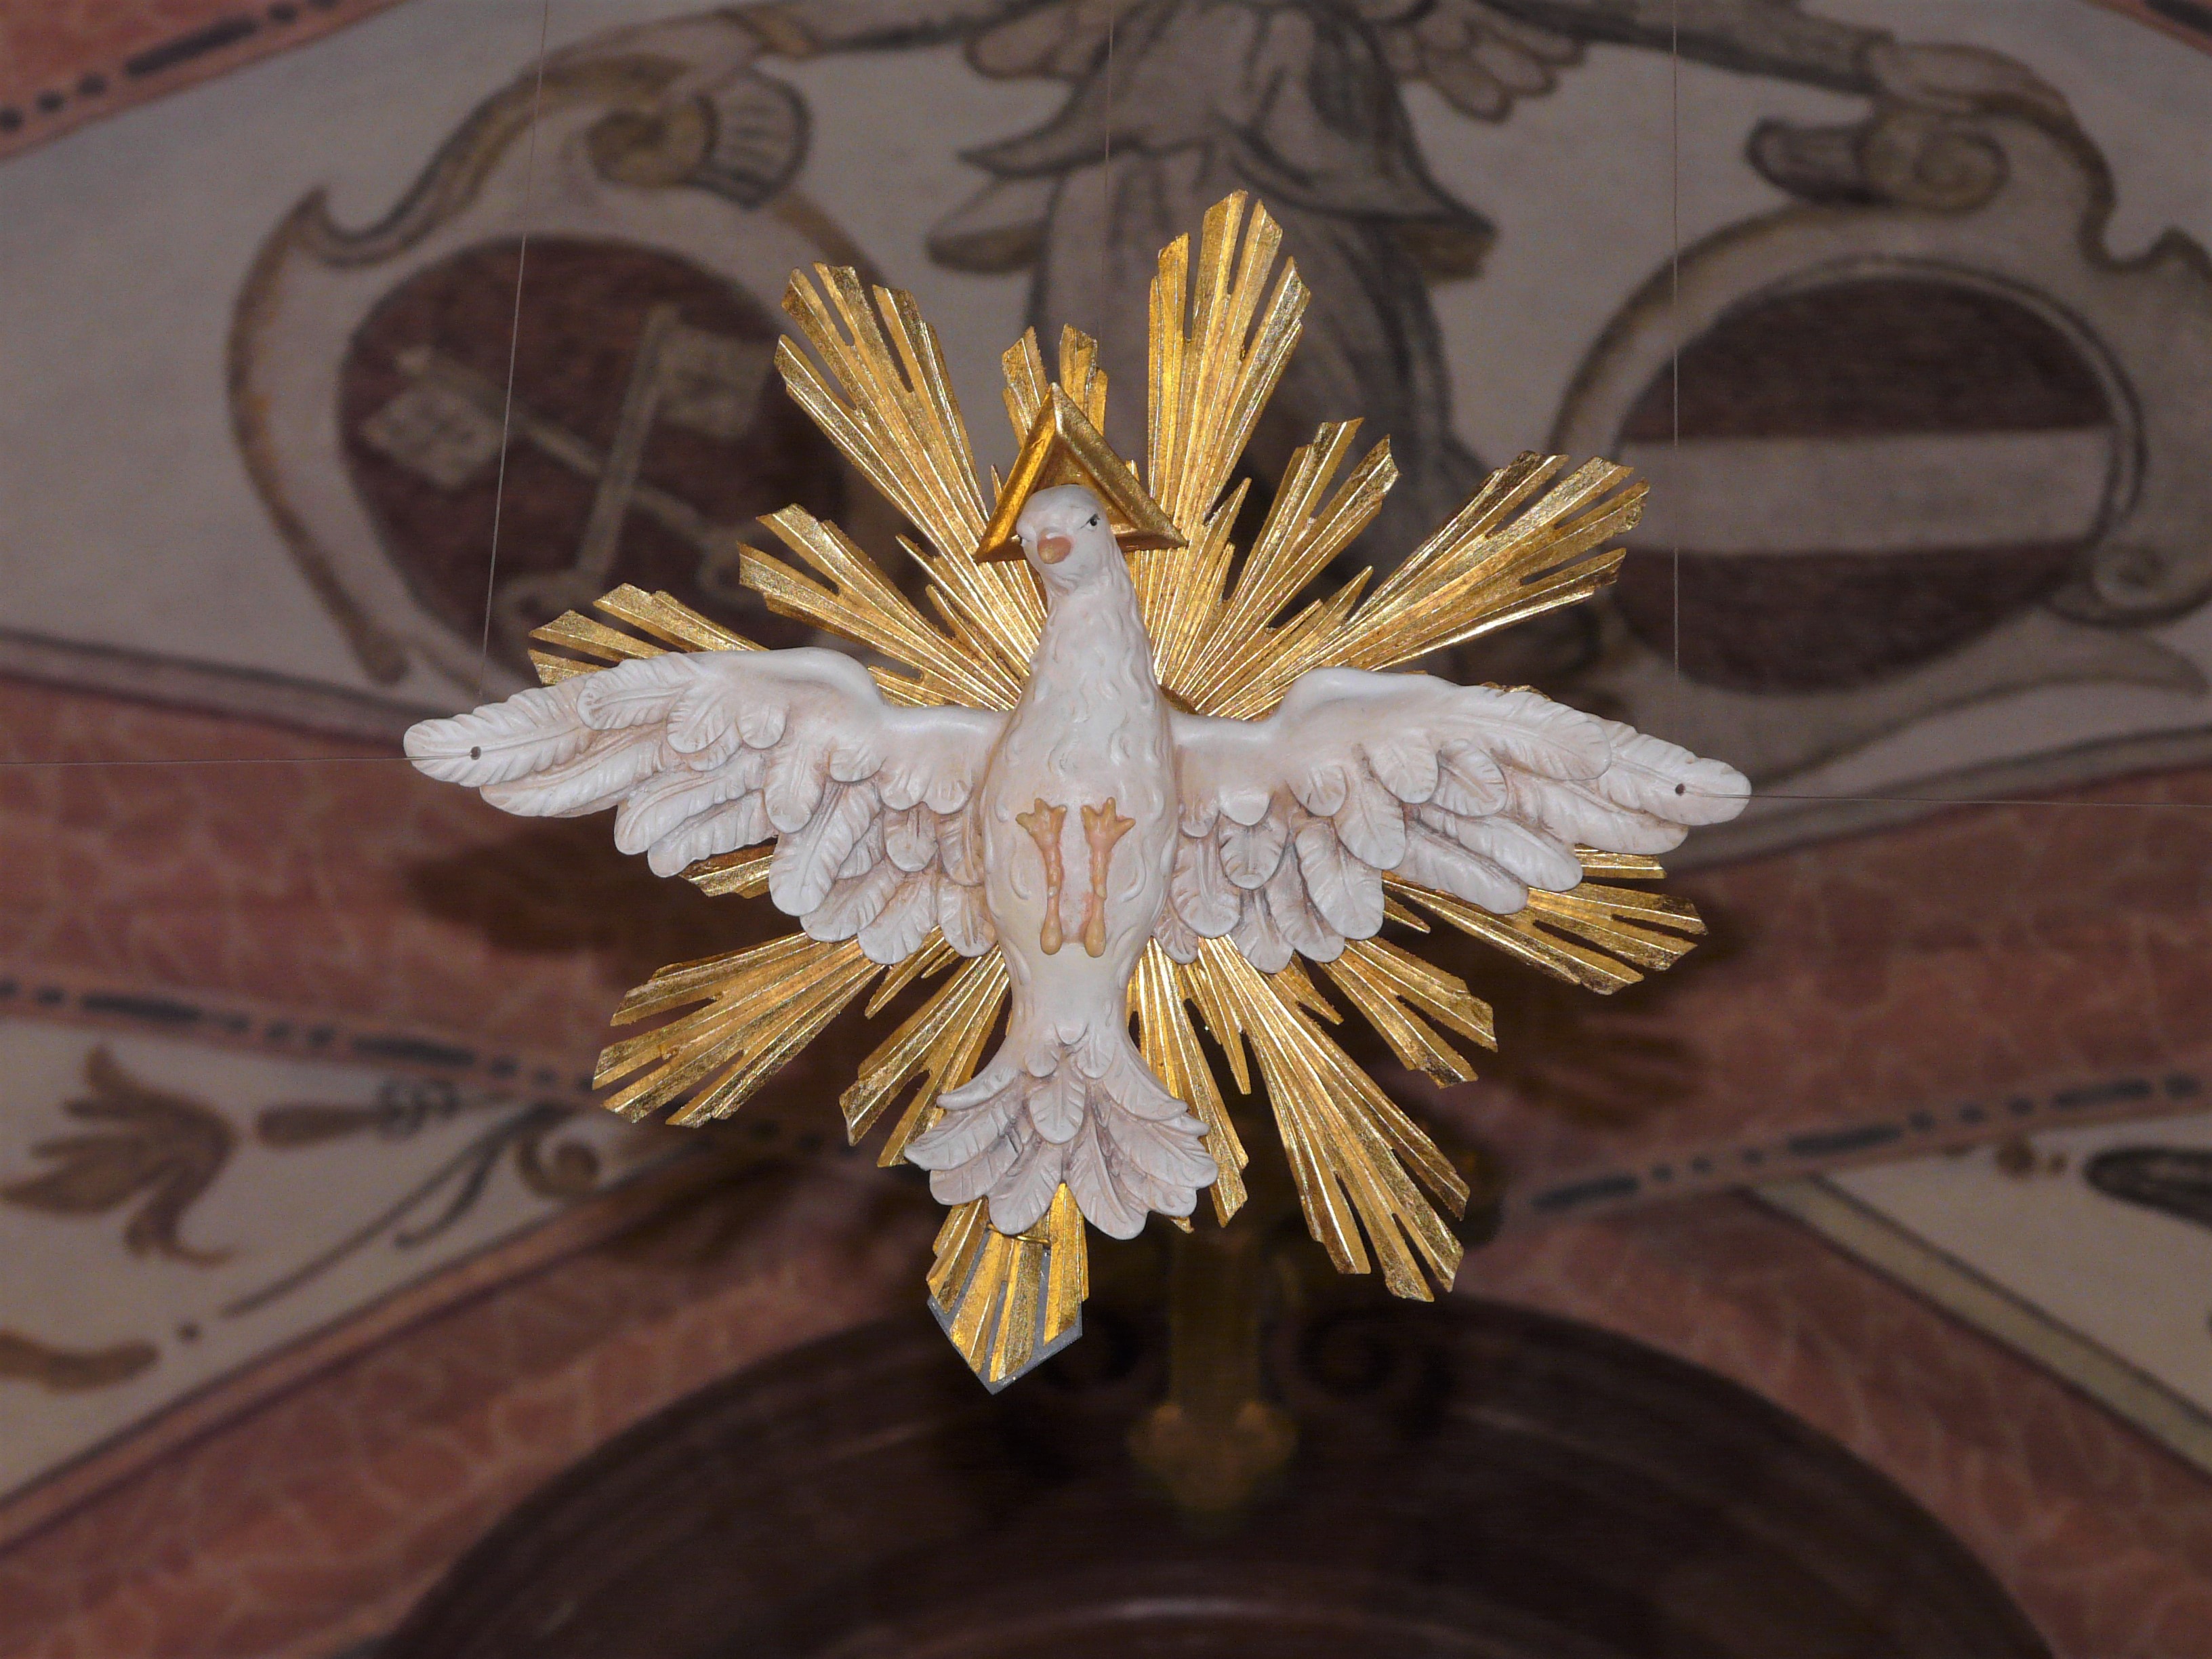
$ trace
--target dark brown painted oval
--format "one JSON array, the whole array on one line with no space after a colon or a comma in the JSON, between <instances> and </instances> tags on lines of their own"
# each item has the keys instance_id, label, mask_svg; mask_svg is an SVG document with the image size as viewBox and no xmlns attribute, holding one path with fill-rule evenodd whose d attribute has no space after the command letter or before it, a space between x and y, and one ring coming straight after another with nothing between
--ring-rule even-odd
<instances>
[{"instance_id":1,"label":"dark brown painted oval","mask_svg":"<svg viewBox=\"0 0 2212 1659\"><path fill-rule=\"evenodd\" d=\"M2008 295L1931 276L1866 276L1744 301L1682 349L1678 369L1680 440L1827 441L1842 447L1861 439L2081 433L2108 448L2116 442L2110 403L2095 372L2060 326ZM1698 683L1750 694L1836 690L1865 685L1946 655L2052 594L2077 568L2086 539L1968 539L1889 550L1802 546L1786 554L1711 550L1688 538L1676 553L1646 538L1632 545L1616 590L1616 605L1632 634L1672 661L1679 630L1680 672ZM1662 369L1639 396L1621 430L1623 446L1673 443L1678 414L1676 375ZM1815 542L1825 503L1808 490L1802 507ZM1880 493L1886 480L1872 470L1856 488Z\"/></svg>"},{"instance_id":2,"label":"dark brown painted oval","mask_svg":"<svg viewBox=\"0 0 2212 1659\"><path fill-rule=\"evenodd\" d=\"M397 285L356 331L339 378L339 416L349 477L380 532L386 553L424 610L465 639L482 629L495 517L500 589L568 569L576 561L598 484L592 469L611 449L649 314L672 307L681 326L665 395L649 428L637 478L714 526L758 537L751 520L795 501L826 518L842 507L842 466L833 449L787 394L770 362L781 331L771 312L734 283L666 252L615 240L539 236L524 251L511 239L464 248ZM649 511L634 505L623 514L613 562L592 594L626 581L669 592L694 606L757 631L766 613L751 601L740 619L733 580L702 583L702 549ZM526 668L519 629L494 628L493 648L514 667ZM421 395L426 353L450 374L430 398ZM501 424L511 429L503 483L497 461ZM504 409L510 342L514 351L513 416Z\"/></svg>"}]
</instances>

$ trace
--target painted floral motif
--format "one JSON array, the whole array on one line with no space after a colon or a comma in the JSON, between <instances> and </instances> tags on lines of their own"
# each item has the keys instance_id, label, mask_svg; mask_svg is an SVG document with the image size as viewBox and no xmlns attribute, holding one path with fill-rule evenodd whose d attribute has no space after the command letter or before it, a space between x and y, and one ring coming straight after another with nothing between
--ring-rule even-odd
<instances>
[{"instance_id":1,"label":"painted floral motif","mask_svg":"<svg viewBox=\"0 0 2212 1659\"><path fill-rule=\"evenodd\" d=\"M58 1216L103 1215L136 1203L123 1234L131 1253L205 1266L228 1260L230 1250L194 1247L179 1236L186 1212L221 1175L236 1145L236 1133L222 1115L204 1103L151 1087L124 1070L104 1045L93 1050L85 1065L87 1095L64 1103L64 1114L98 1129L40 1141L32 1150L52 1164L45 1171L0 1186L0 1200Z\"/></svg>"}]
</instances>

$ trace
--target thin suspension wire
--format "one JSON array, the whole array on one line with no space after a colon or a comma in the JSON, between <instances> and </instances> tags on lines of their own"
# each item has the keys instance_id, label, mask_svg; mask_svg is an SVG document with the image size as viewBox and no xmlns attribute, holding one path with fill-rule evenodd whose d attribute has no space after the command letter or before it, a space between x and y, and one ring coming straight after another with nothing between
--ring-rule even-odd
<instances>
[{"instance_id":1,"label":"thin suspension wire","mask_svg":"<svg viewBox=\"0 0 2212 1659\"><path fill-rule=\"evenodd\" d=\"M1112 216L1114 198L1111 173L1115 87L1114 73L1115 40L1117 15L1109 12L1104 61L1104 109L1102 161L1099 249L1099 314L1095 322L1098 337L1103 340L1111 324L1110 300L1113 284L1113 261Z\"/></svg>"},{"instance_id":2,"label":"thin suspension wire","mask_svg":"<svg viewBox=\"0 0 2212 1659\"><path fill-rule=\"evenodd\" d=\"M235 767L264 766L309 766L330 764L412 764L404 755L375 755L258 757L210 757L70 760L0 760L0 769L59 769L112 768Z\"/></svg>"},{"instance_id":3,"label":"thin suspension wire","mask_svg":"<svg viewBox=\"0 0 2212 1659\"><path fill-rule=\"evenodd\" d=\"M1749 799L1842 804L1897 804L1954 806L2025 806L2054 808L2088 807L2166 811L2212 811L2212 802L2073 799L2044 798L1960 797L1913 795L1843 795L1752 791Z\"/></svg>"},{"instance_id":4,"label":"thin suspension wire","mask_svg":"<svg viewBox=\"0 0 2212 1659\"><path fill-rule=\"evenodd\" d=\"M489 636L493 617L499 544L519 351L520 323L530 231L530 210L552 0L542 0L541 25L521 193L521 225L501 427L501 436L476 695L478 702L483 699L488 672Z\"/></svg>"},{"instance_id":5,"label":"thin suspension wire","mask_svg":"<svg viewBox=\"0 0 2212 1659\"><path fill-rule=\"evenodd\" d=\"M27 769L53 772L98 765L415 765L404 754L240 754L236 757L199 757L194 756L182 761L0 761L0 772L27 772Z\"/></svg>"},{"instance_id":6,"label":"thin suspension wire","mask_svg":"<svg viewBox=\"0 0 2212 1659\"><path fill-rule=\"evenodd\" d=\"M1682 475L1680 461L1680 118L1679 0L1670 3L1670 306L1669 310L1671 436L1670 457L1678 489ZM1671 592L1673 666L1678 685L1681 679L1681 550L1679 520L1675 521L1671 550Z\"/></svg>"},{"instance_id":7,"label":"thin suspension wire","mask_svg":"<svg viewBox=\"0 0 2212 1659\"><path fill-rule=\"evenodd\" d=\"M1839 794L1753 790L1748 799L1830 804L1883 804L1988 807L2109 808L2158 811L2212 811L2212 801L2112 800L2024 797L1975 797L1887 794ZM413 763L403 754L280 757L200 757L170 759L0 760L0 770L46 770L131 768L302 766L358 764L404 766Z\"/></svg>"}]
</instances>

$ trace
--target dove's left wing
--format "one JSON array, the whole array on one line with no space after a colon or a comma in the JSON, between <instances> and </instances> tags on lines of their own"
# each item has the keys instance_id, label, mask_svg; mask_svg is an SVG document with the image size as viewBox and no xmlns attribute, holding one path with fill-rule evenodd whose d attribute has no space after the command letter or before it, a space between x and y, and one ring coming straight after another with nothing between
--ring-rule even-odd
<instances>
[{"instance_id":1,"label":"dove's left wing","mask_svg":"<svg viewBox=\"0 0 2212 1659\"><path fill-rule=\"evenodd\" d=\"M1733 768L1523 690L1458 686L1428 676L1326 668L1300 677L1273 714L1253 723L1177 714L1172 720L1182 817L1169 898L1155 934L1171 957L1191 960L1200 938L1229 935L1257 969L1277 972L1297 953L1333 961L1347 939L1374 936L1383 921L1385 873L1450 894L1500 915L1521 910L1531 888L1565 892L1583 879L1575 846L1648 855L1672 849L1692 825L1725 822L1742 810L1749 785Z\"/></svg>"},{"instance_id":2,"label":"dove's left wing","mask_svg":"<svg viewBox=\"0 0 2212 1659\"><path fill-rule=\"evenodd\" d=\"M908 709L886 705L865 668L836 651L805 648L769 652L670 653L567 679L450 719L423 721L407 732L405 750L419 769L436 779L477 787L489 804L524 816L575 817L616 806L616 842L623 852L646 852L656 874L677 875L695 861L775 838L769 895L817 939L856 939L872 960L894 963L921 946L934 926L962 955L981 955L996 941L983 902L981 843L971 802L1005 716L951 706Z\"/></svg>"}]
</instances>

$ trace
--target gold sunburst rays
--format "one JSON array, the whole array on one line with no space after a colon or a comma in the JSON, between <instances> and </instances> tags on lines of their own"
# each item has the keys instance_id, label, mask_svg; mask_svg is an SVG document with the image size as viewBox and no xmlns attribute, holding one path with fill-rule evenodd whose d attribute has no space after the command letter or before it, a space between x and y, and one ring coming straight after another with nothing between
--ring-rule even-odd
<instances>
[{"instance_id":1,"label":"gold sunburst rays","mask_svg":"<svg viewBox=\"0 0 2212 1659\"><path fill-rule=\"evenodd\" d=\"M1172 1094L1187 1103L1206 1126L1206 1148L1219 1170L1210 1194L1218 1220L1225 1224L1246 1200L1243 1172L1249 1158L1231 1120L1210 1063L1199 1043L1188 1007L1200 994L1189 967L1176 964L1155 942L1148 945L1131 987L1131 1005L1139 1025L1140 1048L1146 1060Z\"/></svg>"},{"instance_id":2,"label":"gold sunburst rays","mask_svg":"<svg viewBox=\"0 0 2212 1659\"><path fill-rule=\"evenodd\" d=\"M1438 1024L1492 1050L1497 1047L1492 1009L1473 995L1463 981L1392 941L1378 938L1347 941L1340 956L1322 966L1324 972L1386 1042L1401 1062L1443 1087L1474 1080L1475 1074L1467 1059L1435 1028Z\"/></svg>"},{"instance_id":3,"label":"gold sunburst rays","mask_svg":"<svg viewBox=\"0 0 2212 1659\"><path fill-rule=\"evenodd\" d=\"M1495 915L1449 896L1386 876L1385 888L1457 929L1551 976L1609 995L1645 976L1638 969L1663 972L1694 947L1707 928L1692 903L1682 898L1591 881L1591 875L1650 881L1663 877L1663 869L1654 859L1577 849L1586 878L1565 893L1531 890L1525 908L1510 915Z\"/></svg>"},{"instance_id":4,"label":"gold sunburst rays","mask_svg":"<svg viewBox=\"0 0 2212 1659\"><path fill-rule=\"evenodd\" d=\"M1155 635L1163 684L1200 713L1226 714L1244 686L1314 624L1301 618L1334 617L1334 610L1311 608L1278 629L1273 621L1375 517L1398 475L1386 441L1374 446L1333 494L1323 495L1352 447L1359 421L1324 424L1313 442L1295 451L1232 591L1224 595L1222 580L1231 550L1224 532L1210 562L1188 563L1176 581L1157 584ZM1224 530L1242 505L1241 489L1215 518ZM1340 609L1350 601L1340 595L1334 603Z\"/></svg>"},{"instance_id":5,"label":"gold sunburst rays","mask_svg":"<svg viewBox=\"0 0 2212 1659\"><path fill-rule=\"evenodd\" d=\"M1322 665L1385 671L1591 596L1614 580L1624 551L1605 545L1635 527L1647 486L1614 463L1595 459L1544 490L1567 464L1567 457L1526 454L1491 476L1468 505L1362 599L1365 572L1273 629L1263 629L1239 659L1240 672L1210 711L1230 718L1255 719L1272 710L1299 675Z\"/></svg>"},{"instance_id":6,"label":"gold sunburst rays","mask_svg":"<svg viewBox=\"0 0 2212 1659\"><path fill-rule=\"evenodd\" d=\"M795 933L751 949L665 969L626 997L611 1020L618 1027L690 1006L694 1011L605 1048L592 1077L595 1088L620 1084L605 1104L634 1121L684 1099L669 1121L688 1127L729 1115L830 1023L883 970L849 940L827 944Z\"/></svg>"},{"instance_id":7,"label":"gold sunburst rays","mask_svg":"<svg viewBox=\"0 0 2212 1659\"><path fill-rule=\"evenodd\" d=\"M1044 618L1042 597L1026 564L984 564L975 558L988 516L977 479L973 450L945 368L941 346L908 294L878 287L872 307L856 271L818 265L815 272L829 298L795 272L783 305L844 396L787 337L775 359L788 391L837 447L930 541L933 556L902 542L930 580L933 599L964 646L1020 678Z\"/></svg>"},{"instance_id":8,"label":"gold sunburst rays","mask_svg":"<svg viewBox=\"0 0 2212 1659\"><path fill-rule=\"evenodd\" d=\"M1150 492L1185 538L1195 538L1220 495L1295 346L1309 295L1291 262L1285 261L1261 317L1261 302L1280 249L1281 230L1262 205L1246 216L1247 194L1237 191L1209 210L1202 222L1194 281L1187 236L1162 251L1150 295L1151 331L1146 479Z\"/></svg>"},{"instance_id":9,"label":"gold sunburst rays","mask_svg":"<svg viewBox=\"0 0 2212 1659\"><path fill-rule=\"evenodd\" d=\"M934 330L922 320L910 295L878 287L871 300L856 270L817 264L819 289L795 272L782 305L844 394L842 398L788 337L779 343L776 363L793 398L890 502L923 532L940 556L956 557L973 550L986 518L973 453Z\"/></svg>"},{"instance_id":10,"label":"gold sunburst rays","mask_svg":"<svg viewBox=\"0 0 2212 1659\"><path fill-rule=\"evenodd\" d=\"M902 1161L906 1146L935 1120L937 1095L971 1077L1009 992L1009 982L1003 958L996 951L969 961L860 1065L856 1079L840 1099L850 1144L857 1145L909 1085L919 1085L911 1103L888 1138L878 1163L886 1168ZM872 1014L890 996L881 994L867 1012Z\"/></svg>"},{"instance_id":11,"label":"gold sunburst rays","mask_svg":"<svg viewBox=\"0 0 2212 1659\"><path fill-rule=\"evenodd\" d=\"M1340 1272L1364 1273L1377 1259L1389 1290L1402 1297L1433 1299L1424 1267L1446 1286L1455 1278L1463 1248L1415 1182L1461 1213L1468 1195L1467 1183L1435 1145L1316 1022L1340 1018L1294 963L1277 975L1263 975L1227 940L1205 940L1197 963L1210 994L1200 1001L1216 1040L1228 1054L1243 1091L1250 1092L1250 1076L1238 1051L1249 1042L1285 1146L1309 1228Z\"/></svg>"},{"instance_id":12,"label":"gold sunburst rays","mask_svg":"<svg viewBox=\"0 0 2212 1659\"><path fill-rule=\"evenodd\" d=\"M983 1382L994 1392L1079 1335L1081 1304L1088 1294L1087 1249L1082 1218L1066 1186L1061 1185L1042 1219L1019 1235L1001 1234L988 1219L986 1200L977 1200L954 1207L939 1232L928 1280L932 1309L954 1345Z\"/></svg>"},{"instance_id":13,"label":"gold sunburst rays","mask_svg":"<svg viewBox=\"0 0 2212 1659\"><path fill-rule=\"evenodd\" d=\"M1131 561L1139 602L1165 686L1180 695L1190 658L1217 615L1233 550L1227 540L1245 495L1243 486L1221 500L1239 458L1297 343L1309 295L1291 262L1285 261L1262 313L1261 301L1280 249L1281 231L1262 205L1244 215L1248 197L1239 191L1213 206L1203 220L1194 274L1187 235L1162 251L1150 292L1149 387L1146 476L1151 494L1189 544L1189 551L1140 552Z\"/></svg>"},{"instance_id":14,"label":"gold sunburst rays","mask_svg":"<svg viewBox=\"0 0 2212 1659\"><path fill-rule=\"evenodd\" d=\"M1492 474L1460 512L1378 583L1363 574L1314 599L1322 573L1373 520L1396 476L1386 440L1360 450L1357 420L1328 423L1290 459L1251 546L1240 556L1231 537L1252 483L1236 466L1297 339L1307 296L1271 216L1238 193L1162 253L1152 291L1144 482L1136 498L1185 540L1129 553L1161 684L1192 710L1238 719L1265 715L1302 672L1328 665L1384 670L1592 594L1613 580L1644 489L1613 463L1527 454ZM771 605L866 648L887 698L1003 709L1018 697L1044 611L1028 567L979 557L1011 491L1048 480L990 477L987 497L936 337L909 296L820 267L794 278L784 302L812 356L787 339L777 360L793 396L922 537L899 544L924 574L929 614L837 527L792 507L763 520L790 557L742 549L740 577ZM1310 1229L1341 1271L1377 1271L1396 1294L1425 1298L1454 1277L1462 1247L1443 1216L1463 1209L1468 1188L1449 1159L1332 1034L1345 1016L1299 963L1267 975L1217 939L1184 964L1149 946L1130 985L1131 1012L1146 1060L1200 1119L1218 1169L1212 1209L1224 1224L1244 1201L1247 1156L1224 1091L1266 1092ZM1006 1003L1008 975L997 951L959 963L939 935L899 969L880 970L856 949L792 935L729 956L665 969L624 1000L617 1024L661 1023L610 1044L600 1063L614 1108L638 1116L680 1103L679 1123L726 1113L864 994L871 1018L917 981L945 975L860 1066L842 1105L854 1144L896 1115L878 1161L890 1164L939 1113L938 1096L972 1076ZM1349 942L1321 977L1407 1068L1444 1086L1474 1076L1462 1043L1495 1048L1491 1012L1460 979L1408 947L1440 922L1547 974L1608 993L1675 962L1704 930L1688 902L1636 887L1664 873L1653 860L1580 850L1584 881L1504 917L1394 878L1384 908L1393 936ZM1064 1187L1044 1219L1018 1237L998 1233L981 1201L956 1207L939 1234L930 1282L933 1307L977 1374L996 1387L1072 1336L1088 1277L1082 1221ZM547 683L662 650L757 648L667 596L623 586L597 603L606 621L568 613L538 632L533 662ZM1065 329L1054 380L1033 331L1003 354L1004 404L1018 444L1030 442L1052 410L1094 450L1064 465L1121 467L1103 443L1109 389L1095 340ZM701 862L684 873L706 893L755 896L764 890L769 854L751 849Z\"/></svg>"},{"instance_id":15,"label":"gold sunburst rays","mask_svg":"<svg viewBox=\"0 0 2212 1659\"><path fill-rule=\"evenodd\" d=\"M747 545L740 551L740 579L760 593L770 607L866 646L915 672L914 679L895 673L877 675L890 699L909 704L958 702L977 708L1010 708L1019 695L1021 679L998 653L977 649L957 631L951 636L931 623L864 552L839 529L791 506L761 520L780 540L829 581L812 581L789 565Z\"/></svg>"},{"instance_id":16,"label":"gold sunburst rays","mask_svg":"<svg viewBox=\"0 0 2212 1659\"><path fill-rule=\"evenodd\" d=\"M637 630L629 634L572 611L532 632L532 639L577 654L569 657L532 649L528 656L542 683L549 684L620 661L659 654L669 648L699 650L758 650L758 645L702 616L664 592L650 593L626 583L597 599L593 606Z\"/></svg>"}]
</instances>

